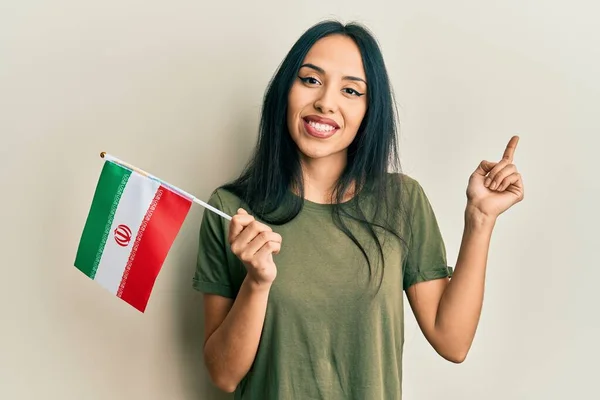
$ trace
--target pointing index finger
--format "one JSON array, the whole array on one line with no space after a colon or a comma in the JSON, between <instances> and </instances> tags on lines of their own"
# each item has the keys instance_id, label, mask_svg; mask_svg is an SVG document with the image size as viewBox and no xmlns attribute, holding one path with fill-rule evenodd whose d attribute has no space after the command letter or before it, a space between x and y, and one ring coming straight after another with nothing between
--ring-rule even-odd
<instances>
[{"instance_id":1,"label":"pointing index finger","mask_svg":"<svg viewBox=\"0 0 600 400\"><path fill-rule=\"evenodd\" d=\"M514 153L519 140L519 136L513 136L510 140L504 152L503 156L503 160L505 160L511 162L513 161Z\"/></svg>"}]
</instances>

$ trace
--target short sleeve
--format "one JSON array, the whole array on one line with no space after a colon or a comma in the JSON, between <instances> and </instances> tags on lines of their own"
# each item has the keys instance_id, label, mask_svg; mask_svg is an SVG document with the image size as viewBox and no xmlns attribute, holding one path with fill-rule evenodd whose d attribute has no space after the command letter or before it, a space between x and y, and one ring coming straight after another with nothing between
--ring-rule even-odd
<instances>
[{"instance_id":1,"label":"short sleeve","mask_svg":"<svg viewBox=\"0 0 600 400\"><path fill-rule=\"evenodd\" d=\"M410 213L410 236L407 255L405 259L403 283L404 290L417 283L452 276L452 270L447 264L446 249L437 220L430 202L420 184L415 181L411 186L409 199Z\"/></svg>"},{"instance_id":2,"label":"short sleeve","mask_svg":"<svg viewBox=\"0 0 600 400\"><path fill-rule=\"evenodd\" d=\"M225 297L234 298L235 296L234 284L231 276L227 246L227 233L224 219L216 213L206 209L203 214L199 234L199 241L196 268L193 279L193 288L201 292L220 295ZM216 190L207 202L210 205L220 210L223 210L223 205L220 197Z\"/></svg>"}]
</instances>

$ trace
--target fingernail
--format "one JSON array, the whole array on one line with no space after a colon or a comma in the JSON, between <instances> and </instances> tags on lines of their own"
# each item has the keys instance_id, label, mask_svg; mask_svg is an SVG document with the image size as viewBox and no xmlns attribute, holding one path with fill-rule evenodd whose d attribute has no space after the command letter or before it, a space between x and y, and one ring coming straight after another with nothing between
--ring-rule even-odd
<instances>
[{"instance_id":1,"label":"fingernail","mask_svg":"<svg viewBox=\"0 0 600 400\"><path fill-rule=\"evenodd\" d=\"M497 184L495 181L491 186L491 190L495 190L497 186Z\"/></svg>"}]
</instances>

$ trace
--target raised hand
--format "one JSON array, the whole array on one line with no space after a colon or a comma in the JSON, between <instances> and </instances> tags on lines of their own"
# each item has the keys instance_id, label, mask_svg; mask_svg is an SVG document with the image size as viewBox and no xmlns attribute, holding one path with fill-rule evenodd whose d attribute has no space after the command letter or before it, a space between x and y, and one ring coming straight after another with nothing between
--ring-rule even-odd
<instances>
[{"instance_id":1,"label":"raised hand","mask_svg":"<svg viewBox=\"0 0 600 400\"><path fill-rule=\"evenodd\" d=\"M468 207L480 212L485 215L495 218L505 211L513 205L523 200L524 196L524 187L522 178L516 167L513 163L514 154L519 140L519 136L513 136L510 140L504 152L502 159L498 162L482 161L470 177L466 192L468 201Z\"/></svg>"},{"instance_id":2,"label":"raised hand","mask_svg":"<svg viewBox=\"0 0 600 400\"><path fill-rule=\"evenodd\" d=\"M276 278L277 270L272 255L279 253L282 240L281 236L273 231L270 227L257 221L244 210L240 208L237 213L231 219L228 239L232 251L242 262L246 268L248 273L254 282L258 284L271 284Z\"/></svg>"}]
</instances>

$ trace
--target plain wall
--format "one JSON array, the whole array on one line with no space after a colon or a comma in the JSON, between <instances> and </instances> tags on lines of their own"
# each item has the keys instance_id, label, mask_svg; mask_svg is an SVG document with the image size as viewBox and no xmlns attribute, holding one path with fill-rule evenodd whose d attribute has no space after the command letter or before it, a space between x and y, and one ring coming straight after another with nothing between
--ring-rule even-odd
<instances>
[{"instance_id":1,"label":"plain wall","mask_svg":"<svg viewBox=\"0 0 600 400\"><path fill-rule=\"evenodd\" d=\"M513 133L522 136L514 159L526 182L525 200L500 217L492 239L483 312L475 341L467 360L459 366L444 361L427 345L408 308L404 386L406 399L588 399L596 397L600 332L597 287L600 278L597 157L600 111L600 30L597 23L598 7L591 1L334 1L281 2L125 1L3 1L0 5L0 213L1 276L0 399L228 399L210 384L201 356L203 318L201 294L191 288L202 208L194 204L162 268L145 314L141 314L94 283L72 265L102 164L99 153L104 150L206 200L213 188L238 174L254 146L262 97L268 81L294 41L312 24L328 17L364 22L380 40L397 96L401 122L401 152L404 171L422 183L436 211L446 241L450 263L455 261L460 243L467 179L481 159L498 160Z\"/></svg>"}]
</instances>

